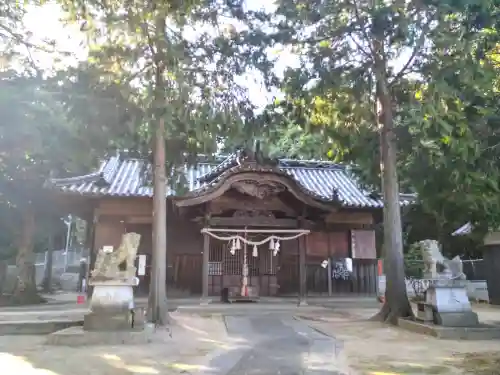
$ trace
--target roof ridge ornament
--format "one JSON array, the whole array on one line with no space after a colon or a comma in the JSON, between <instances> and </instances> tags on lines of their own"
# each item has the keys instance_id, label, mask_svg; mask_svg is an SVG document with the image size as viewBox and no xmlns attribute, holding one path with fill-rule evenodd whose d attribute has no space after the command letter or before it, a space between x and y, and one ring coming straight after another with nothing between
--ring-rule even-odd
<instances>
[{"instance_id":1,"label":"roof ridge ornament","mask_svg":"<svg viewBox=\"0 0 500 375\"><path fill-rule=\"evenodd\" d=\"M260 167L275 168L279 166L279 159L266 156L261 147L260 140L256 140L254 144L253 150L246 148L241 149L237 151L236 156L237 165L240 167L248 166L252 166L257 168Z\"/></svg>"}]
</instances>

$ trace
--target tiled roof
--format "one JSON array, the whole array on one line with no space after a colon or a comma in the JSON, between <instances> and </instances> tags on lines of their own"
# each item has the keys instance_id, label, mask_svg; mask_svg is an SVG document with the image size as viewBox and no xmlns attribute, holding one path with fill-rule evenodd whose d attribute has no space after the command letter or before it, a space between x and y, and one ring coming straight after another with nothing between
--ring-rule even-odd
<instances>
[{"instance_id":1,"label":"tiled roof","mask_svg":"<svg viewBox=\"0 0 500 375\"><path fill-rule=\"evenodd\" d=\"M281 172L293 178L302 190L310 194L313 198L324 201L339 201L343 206L365 208L382 208L382 200L362 190L350 174L346 167L329 162L313 161L302 161L282 159L278 163L277 167ZM150 166L146 160L113 156L102 163L97 172L84 176L65 179L51 179L48 184L66 193L73 193L90 196L137 197L151 197L153 193L145 172ZM192 193L206 189L222 173L233 167L233 158L220 158L214 163L202 162L193 167L185 167L184 172L188 191ZM413 196L402 196L401 205L408 205L414 200ZM167 196L175 196L176 192L170 186L167 190Z\"/></svg>"}]
</instances>

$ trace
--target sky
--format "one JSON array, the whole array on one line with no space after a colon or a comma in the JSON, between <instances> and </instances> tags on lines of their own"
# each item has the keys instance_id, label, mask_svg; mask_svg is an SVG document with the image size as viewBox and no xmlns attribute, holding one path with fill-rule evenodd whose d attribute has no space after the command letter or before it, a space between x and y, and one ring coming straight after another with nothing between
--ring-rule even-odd
<instances>
[{"instance_id":1,"label":"sky","mask_svg":"<svg viewBox=\"0 0 500 375\"><path fill-rule=\"evenodd\" d=\"M56 41L58 50L69 52L76 57L66 60L66 63L75 63L78 59L82 60L86 59L85 38L76 25L64 25L60 20L63 14L58 4L50 2L41 7L31 8L28 12L25 18L25 23L28 29L33 32L35 40L50 39ZM266 104L270 103L275 96L279 95L279 92L269 92L264 86L258 74L254 73L249 73L239 78L239 83L248 89L250 100L259 108L263 108ZM288 51L280 51L275 53L278 58L275 68L276 72L283 72L287 67L298 64L298 58ZM53 57L46 53L40 52L33 52L33 57L37 62L38 66L45 70L54 67ZM272 1L258 0L251 0L249 3L251 9L261 9L272 10Z\"/></svg>"}]
</instances>

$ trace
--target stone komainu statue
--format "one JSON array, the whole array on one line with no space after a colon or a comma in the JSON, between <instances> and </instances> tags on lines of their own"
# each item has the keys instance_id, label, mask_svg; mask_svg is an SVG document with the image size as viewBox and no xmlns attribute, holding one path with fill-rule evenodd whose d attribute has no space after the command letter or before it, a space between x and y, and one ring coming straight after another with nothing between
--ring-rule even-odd
<instances>
[{"instance_id":1,"label":"stone komainu statue","mask_svg":"<svg viewBox=\"0 0 500 375\"><path fill-rule=\"evenodd\" d=\"M421 250L424 264L424 275L428 275L432 278L437 278L446 274L451 275L451 278L456 279L466 279L465 275L463 272L463 265L459 256L455 256L451 261L442 255L439 244L436 240L431 240L429 239L418 242L418 244ZM437 266L439 265L444 269L440 272L438 272Z\"/></svg>"},{"instance_id":2,"label":"stone komainu statue","mask_svg":"<svg viewBox=\"0 0 500 375\"><path fill-rule=\"evenodd\" d=\"M115 250L109 253L104 252L103 249L99 249L94 268L91 274L92 279L98 281L133 278L136 272L136 267L134 266L136 255L140 240L140 235L132 232L123 235L120 246ZM120 270L121 264L125 264L124 270Z\"/></svg>"}]
</instances>

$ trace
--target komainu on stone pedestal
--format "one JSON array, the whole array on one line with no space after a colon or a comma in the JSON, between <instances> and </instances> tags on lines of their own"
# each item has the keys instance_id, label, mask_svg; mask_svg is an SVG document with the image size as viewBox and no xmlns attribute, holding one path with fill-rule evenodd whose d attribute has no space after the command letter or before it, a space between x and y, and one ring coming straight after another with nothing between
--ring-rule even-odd
<instances>
[{"instance_id":1,"label":"komainu on stone pedestal","mask_svg":"<svg viewBox=\"0 0 500 375\"><path fill-rule=\"evenodd\" d=\"M425 267L424 272L424 277L429 285L425 293L425 303L421 303L424 309L418 310L423 312L421 317L426 321L431 321L438 325L452 327L476 327L479 323L477 314L473 312L467 295L466 284L466 277L463 271L463 265L461 260L458 256L450 260L443 256L438 242L434 240L425 240L418 243L422 252ZM438 264L442 269L438 271Z\"/></svg>"},{"instance_id":2,"label":"komainu on stone pedestal","mask_svg":"<svg viewBox=\"0 0 500 375\"><path fill-rule=\"evenodd\" d=\"M136 233L127 233L123 235L121 244L115 251L107 252L101 249L97 255L96 263L90 277L89 284L94 286L90 306L91 312L84 317L84 330L95 331L117 331L142 329L144 325L144 320L141 313L135 309L133 288L136 284L136 269L134 264L140 240L140 235Z\"/></svg>"}]
</instances>

